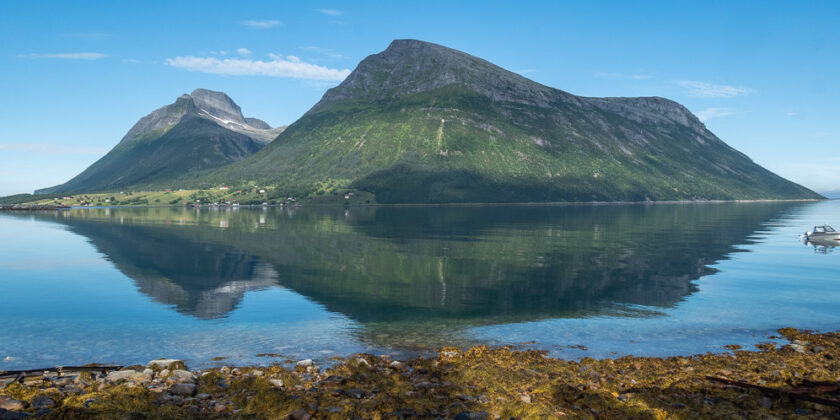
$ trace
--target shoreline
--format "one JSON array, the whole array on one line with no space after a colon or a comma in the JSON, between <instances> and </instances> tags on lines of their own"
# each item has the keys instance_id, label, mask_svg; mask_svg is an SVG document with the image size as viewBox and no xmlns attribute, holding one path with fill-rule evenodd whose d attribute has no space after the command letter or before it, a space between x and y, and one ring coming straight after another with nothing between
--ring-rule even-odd
<instances>
[{"instance_id":1,"label":"shoreline","mask_svg":"<svg viewBox=\"0 0 840 420\"><path fill-rule=\"evenodd\" d=\"M87 367L85 372L37 372L17 381L0 378L0 418L39 414L44 418L425 418L487 419L502 418L616 418L757 417L840 418L840 332L818 333L782 328L778 336L791 344L759 343L753 351L729 345L731 353L668 357L625 356L615 359L591 359L569 360L550 358L542 351L477 346L467 349L443 348L433 356L397 361L384 356L364 354L334 359L335 365L320 368L311 360L289 360L266 367L225 367L191 371L180 361L167 359L111 370L101 367Z\"/></svg>"},{"instance_id":2,"label":"shoreline","mask_svg":"<svg viewBox=\"0 0 840 420\"><path fill-rule=\"evenodd\" d=\"M637 205L692 205L697 204L760 203L811 202L832 201L832 199L765 199L743 200L679 200L657 201L597 201L575 202L519 202L455 203L349 203L308 203L304 200L297 205L267 204L240 204L236 206L218 206L202 204L176 205L124 205L102 206L50 206L40 205L19 207L5 206L0 206L0 211L29 211L52 210L85 209L114 209L137 208L205 208L222 209L245 208L277 208L328 207L338 208L357 207L417 207L421 208L450 207L543 207L586 206Z\"/></svg>"}]
</instances>

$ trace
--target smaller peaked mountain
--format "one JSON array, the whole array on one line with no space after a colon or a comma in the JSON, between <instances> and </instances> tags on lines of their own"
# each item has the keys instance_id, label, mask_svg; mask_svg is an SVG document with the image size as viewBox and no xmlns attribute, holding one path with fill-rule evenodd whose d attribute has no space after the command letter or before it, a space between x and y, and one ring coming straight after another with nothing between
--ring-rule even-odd
<instances>
[{"instance_id":1,"label":"smaller peaked mountain","mask_svg":"<svg viewBox=\"0 0 840 420\"><path fill-rule=\"evenodd\" d=\"M64 184L36 191L36 193L60 193L105 191L132 186L162 186L185 177L198 175L243 159L257 152L283 131L285 127L273 128L262 120L244 117L239 106L224 93L203 89L197 89L190 94L181 95L174 103L158 109L140 119L111 151L80 174Z\"/></svg>"},{"instance_id":2,"label":"smaller peaked mountain","mask_svg":"<svg viewBox=\"0 0 840 420\"><path fill-rule=\"evenodd\" d=\"M348 187L371 192L382 203L601 201L783 199L821 198L818 194L768 171L715 136L689 110L674 101L657 97L619 98L582 97L543 85L476 57L443 46L416 40L394 40L385 51L366 57L340 85L327 91L316 105L263 150L249 158L208 174L206 183L273 182L295 193L321 193Z\"/></svg>"}]
</instances>

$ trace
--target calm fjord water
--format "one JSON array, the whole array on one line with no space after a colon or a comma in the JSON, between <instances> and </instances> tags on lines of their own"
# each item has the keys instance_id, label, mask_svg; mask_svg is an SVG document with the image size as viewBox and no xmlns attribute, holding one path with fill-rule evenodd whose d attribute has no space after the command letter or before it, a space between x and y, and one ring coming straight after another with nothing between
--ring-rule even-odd
<instances>
[{"instance_id":1,"label":"calm fjord water","mask_svg":"<svg viewBox=\"0 0 840 420\"><path fill-rule=\"evenodd\" d=\"M722 351L725 344L753 345L785 326L826 330L840 329L840 249L802 245L796 235L816 224L840 222L840 201L809 203L754 203L573 206L426 207L257 209L111 208L0 215L0 370L96 362L143 363L155 357L180 357L194 367L236 363L270 363L279 359L255 356L260 353L277 353L289 358L323 359L360 352L405 356L425 352L442 345L507 344L548 350L555 356L667 355Z\"/></svg>"}]
</instances>

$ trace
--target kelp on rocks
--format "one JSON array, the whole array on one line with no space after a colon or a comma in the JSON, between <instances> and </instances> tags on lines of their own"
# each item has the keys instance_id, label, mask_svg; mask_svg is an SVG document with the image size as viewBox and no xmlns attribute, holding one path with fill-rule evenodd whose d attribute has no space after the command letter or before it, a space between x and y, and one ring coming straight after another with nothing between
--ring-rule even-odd
<instances>
[{"instance_id":1,"label":"kelp on rocks","mask_svg":"<svg viewBox=\"0 0 840 420\"><path fill-rule=\"evenodd\" d=\"M37 377L7 384L0 389L0 408L0 416L38 415L47 418L255 418L326 419L445 418L469 419L494 418L728 418L840 418L840 408L831 404L840 400L840 333L815 333L787 328L778 332L791 343L778 348L773 342L760 344L757 351L747 351L731 346L732 353L660 358L630 356L599 360L588 358L577 361L548 358L545 352L480 346L467 349L443 348L436 357L394 362L386 357L363 354L339 360L324 370L307 361L263 367L215 368L191 373L182 364L137 366L104 375L86 373L71 377ZM817 399L820 404L802 399Z\"/></svg>"}]
</instances>

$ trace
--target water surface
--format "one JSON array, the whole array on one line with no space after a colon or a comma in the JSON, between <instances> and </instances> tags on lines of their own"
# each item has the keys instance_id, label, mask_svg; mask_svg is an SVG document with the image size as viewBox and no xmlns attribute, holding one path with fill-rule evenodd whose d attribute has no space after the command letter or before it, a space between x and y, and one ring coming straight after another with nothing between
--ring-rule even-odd
<instances>
[{"instance_id":1,"label":"water surface","mask_svg":"<svg viewBox=\"0 0 840 420\"><path fill-rule=\"evenodd\" d=\"M840 323L840 254L830 247L803 245L796 236L816 224L840 223L840 201L809 203L745 203L572 206L401 207L259 209L111 208L0 215L0 370L96 362L133 364L164 356L186 359L192 367L238 363L268 364L286 357L324 359L361 352L407 357L445 345L492 344L549 350L554 356L670 355L722 351L725 344L751 345L765 340L782 326L835 331ZM280 354L282 358L256 357L262 353Z\"/></svg>"}]
</instances>

